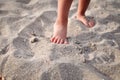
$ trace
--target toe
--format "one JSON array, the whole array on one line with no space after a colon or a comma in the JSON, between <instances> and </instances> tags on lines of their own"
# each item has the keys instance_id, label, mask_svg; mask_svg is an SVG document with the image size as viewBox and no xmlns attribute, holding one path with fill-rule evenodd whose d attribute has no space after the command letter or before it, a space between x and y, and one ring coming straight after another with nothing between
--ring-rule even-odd
<instances>
[{"instance_id":1,"label":"toe","mask_svg":"<svg viewBox=\"0 0 120 80\"><path fill-rule=\"evenodd\" d=\"M82 22L85 26L90 27L89 25L89 21L84 21Z\"/></svg>"},{"instance_id":2,"label":"toe","mask_svg":"<svg viewBox=\"0 0 120 80\"><path fill-rule=\"evenodd\" d=\"M60 44L63 44L64 42L64 40L62 38L60 41Z\"/></svg>"},{"instance_id":3,"label":"toe","mask_svg":"<svg viewBox=\"0 0 120 80\"><path fill-rule=\"evenodd\" d=\"M95 23L94 21L90 21L89 24L90 27L92 27L96 24Z\"/></svg>"},{"instance_id":4,"label":"toe","mask_svg":"<svg viewBox=\"0 0 120 80\"><path fill-rule=\"evenodd\" d=\"M64 41L64 44L68 44L68 40L66 38Z\"/></svg>"},{"instance_id":5,"label":"toe","mask_svg":"<svg viewBox=\"0 0 120 80\"><path fill-rule=\"evenodd\" d=\"M53 42L53 43L57 43L58 39L56 37Z\"/></svg>"},{"instance_id":6,"label":"toe","mask_svg":"<svg viewBox=\"0 0 120 80\"><path fill-rule=\"evenodd\" d=\"M55 43L60 44L61 39L57 39L57 42Z\"/></svg>"},{"instance_id":7,"label":"toe","mask_svg":"<svg viewBox=\"0 0 120 80\"><path fill-rule=\"evenodd\" d=\"M90 27L88 22L87 22L83 24L86 25L84 26Z\"/></svg>"}]
</instances>

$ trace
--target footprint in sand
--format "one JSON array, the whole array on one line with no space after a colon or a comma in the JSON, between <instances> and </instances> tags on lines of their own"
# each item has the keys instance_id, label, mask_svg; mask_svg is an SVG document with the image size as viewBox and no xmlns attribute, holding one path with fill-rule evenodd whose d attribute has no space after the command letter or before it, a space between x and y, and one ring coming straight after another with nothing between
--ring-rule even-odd
<instances>
[{"instance_id":1,"label":"footprint in sand","mask_svg":"<svg viewBox=\"0 0 120 80\"><path fill-rule=\"evenodd\" d=\"M41 16L41 20L42 20L44 24L48 24L48 25L54 22L56 19L57 14L56 11L52 10L54 11L45 11Z\"/></svg>"},{"instance_id":2,"label":"footprint in sand","mask_svg":"<svg viewBox=\"0 0 120 80\"><path fill-rule=\"evenodd\" d=\"M16 58L20 58L29 59L33 57L34 55L34 53L30 52L30 51L18 49L18 51L17 49L14 53L14 57Z\"/></svg>"},{"instance_id":3,"label":"footprint in sand","mask_svg":"<svg viewBox=\"0 0 120 80\"><path fill-rule=\"evenodd\" d=\"M95 62L99 64L100 62L100 64L103 63L103 64L106 63L104 64L114 62L115 58L115 55L114 54L110 54L106 52L106 54L103 53L103 55L102 52L98 52L101 53L101 54L97 54L95 59L94 60Z\"/></svg>"},{"instance_id":4,"label":"footprint in sand","mask_svg":"<svg viewBox=\"0 0 120 80\"><path fill-rule=\"evenodd\" d=\"M0 10L0 15L3 15L1 16L6 15L8 14L8 11L2 10Z\"/></svg>"},{"instance_id":5,"label":"footprint in sand","mask_svg":"<svg viewBox=\"0 0 120 80\"><path fill-rule=\"evenodd\" d=\"M43 73L41 79L42 80L84 80L82 79L83 77L83 73L81 69L79 67L69 63L60 63L60 64L56 66L56 64L54 68L50 70Z\"/></svg>"}]
</instances>

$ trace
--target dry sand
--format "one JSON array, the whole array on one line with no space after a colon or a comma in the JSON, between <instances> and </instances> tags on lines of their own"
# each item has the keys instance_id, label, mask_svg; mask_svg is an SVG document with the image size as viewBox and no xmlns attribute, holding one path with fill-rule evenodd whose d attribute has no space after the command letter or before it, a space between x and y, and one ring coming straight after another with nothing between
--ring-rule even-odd
<instances>
[{"instance_id":1,"label":"dry sand","mask_svg":"<svg viewBox=\"0 0 120 80\"><path fill-rule=\"evenodd\" d=\"M53 31L53 25L55 21L57 13L57 0L0 0L0 75L6 80L120 80L120 0L92 0L88 10L86 14L88 16L94 16L96 20L96 24L94 28L88 29L78 21L73 18L77 9L77 4L78 6L77 0L75 0L71 8L69 17L68 34L69 44L65 45L60 45L54 44L49 41Z\"/></svg>"}]
</instances>

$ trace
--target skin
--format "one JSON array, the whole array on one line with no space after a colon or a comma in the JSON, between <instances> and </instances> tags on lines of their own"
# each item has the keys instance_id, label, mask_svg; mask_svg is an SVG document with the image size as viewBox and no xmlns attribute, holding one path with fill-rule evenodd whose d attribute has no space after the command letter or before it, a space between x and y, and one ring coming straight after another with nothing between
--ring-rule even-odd
<instances>
[{"instance_id":1,"label":"skin","mask_svg":"<svg viewBox=\"0 0 120 80\"><path fill-rule=\"evenodd\" d=\"M53 35L51 39L51 42L59 44L68 44L68 42L66 38L67 38L67 31L68 17L69 12L71 4L72 4L73 0L58 0L58 12L56 21L54 25L54 30ZM94 21L90 20L92 21L88 21L85 16L85 13L87 9L90 2L90 0L79 0L79 3L77 12L76 19L78 20L88 27L93 27L95 25Z\"/></svg>"}]
</instances>

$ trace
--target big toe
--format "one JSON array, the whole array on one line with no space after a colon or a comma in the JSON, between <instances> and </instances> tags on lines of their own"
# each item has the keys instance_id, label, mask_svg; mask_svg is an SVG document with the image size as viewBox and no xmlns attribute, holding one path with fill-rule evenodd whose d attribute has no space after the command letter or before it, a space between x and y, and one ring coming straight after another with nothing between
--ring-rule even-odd
<instances>
[{"instance_id":1,"label":"big toe","mask_svg":"<svg viewBox=\"0 0 120 80\"><path fill-rule=\"evenodd\" d=\"M88 25L89 23L89 27L91 27L95 26L95 21L89 21Z\"/></svg>"}]
</instances>

